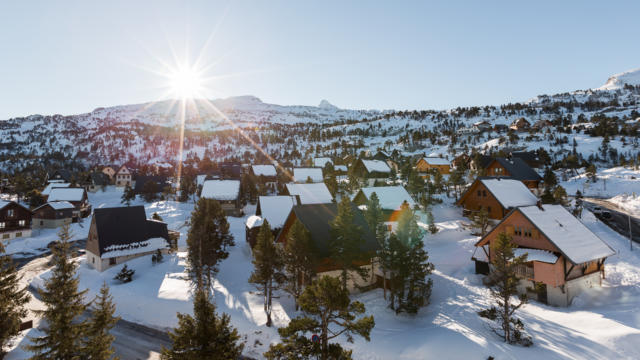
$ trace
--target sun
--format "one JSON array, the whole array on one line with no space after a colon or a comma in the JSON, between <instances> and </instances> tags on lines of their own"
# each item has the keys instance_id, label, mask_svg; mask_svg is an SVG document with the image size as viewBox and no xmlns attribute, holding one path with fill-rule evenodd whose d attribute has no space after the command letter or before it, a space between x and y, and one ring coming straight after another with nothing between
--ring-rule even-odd
<instances>
[{"instance_id":1,"label":"sun","mask_svg":"<svg viewBox=\"0 0 640 360\"><path fill-rule=\"evenodd\" d=\"M203 96L204 90L202 74L194 67L184 66L179 66L168 73L169 86L170 90L173 94L181 99L194 99Z\"/></svg>"}]
</instances>

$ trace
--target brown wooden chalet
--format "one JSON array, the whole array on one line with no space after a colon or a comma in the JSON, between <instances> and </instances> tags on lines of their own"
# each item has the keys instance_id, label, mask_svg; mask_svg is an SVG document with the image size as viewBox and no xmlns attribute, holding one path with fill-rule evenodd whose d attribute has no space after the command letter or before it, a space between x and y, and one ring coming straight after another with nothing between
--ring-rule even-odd
<instances>
[{"instance_id":1,"label":"brown wooden chalet","mask_svg":"<svg viewBox=\"0 0 640 360\"><path fill-rule=\"evenodd\" d=\"M291 228L296 221L300 222L309 233L314 247L315 259L314 263L316 268L317 276L326 275L336 277L340 275L340 271L331 257L330 247L331 237L331 228L330 223L338 214L338 205L334 203L324 204L294 205L276 239L277 243L286 244ZM353 203L352 208L354 216L354 226L360 227L363 231L364 243L361 250L363 254L363 261L356 264L370 271L368 278L363 280L357 274L350 274L348 284L349 291L354 291L359 288L372 286L382 281L375 269L373 260L379 245L369 228L362 213Z\"/></svg>"},{"instance_id":2,"label":"brown wooden chalet","mask_svg":"<svg viewBox=\"0 0 640 360\"><path fill-rule=\"evenodd\" d=\"M31 229L32 213L30 210L14 201L6 201L0 200L0 239L6 241L10 239L24 237L31 237Z\"/></svg>"},{"instance_id":3,"label":"brown wooden chalet","mask_svg":"<svg viewBox=\"0 0 640 360\"><path fill-rule=\"evenodd\" d=\"M67 201L56 201L52 202L49 202L38 207L33 210L33 229L46 228L55 228L63 226L63 225L72 223L75 206Z\"/></svg>"},{"instance_id":4,"label":"brown wooden chalet","mask_svg":"<svg viewBox=\"0 0 640 360\"><path fill-rule=\"evenodd\" d=\"M242 213L242 209L243 205L240 196L240 180L206 180L203 185L200 196L203 198L213 199L219 202L226 215L235 216L240 216Z\"/></svg>"},{"instance_id":5,"label":"brown wooden chalet","mask_svg":"<svg viewBox=\"0 0 640 360\"><path fill-rule=\"evenodd\" d=\"M513 122L509 127L511 130L520 131L528 131L531 127L531 125L529 121L528 121L523 117L521 117Z\"/></svg>"},{"instance_id":6,"label":"brown wooden chalet","mask_svg":"<svg viewBox=\"0 0 640 360\"><path fill-rule=\"evenodd\" d=\"M521 181L530 189L538 191L542 178L538 173L529 166L526 162L519 158L514 157L509 159L505 158L495 158L489 162L489 163L486 167L485 175L492 177L509 177Z\"/></svg>"},{"instance_id":7,"label":"brown wooden chalet","mask_svg":"<svg viewBox=\"0 0 640 360\"><path fill-rule=\"evenodd\" d=\"M381 160L374 160L358 159L352 166L352 171L354 175L362 179L366 182L368 186L373 186L377 182L383 182L389 179L391 174L391 170L387 163Z\"/></svg>"},{"instance_id":8,"label":"brown wooden chalet","mask_svg":"<svg viewBox=\"0 0 640 360\"><path fill-rule=\"evenodd\" d=\"M111 267L134 258L155 253L159 250L164 253L168 252L176 237L168 231L166 223L146 218L144 206L132 206L130 207L102 208L96 209L90 226L88 239L86 244L87 264L99 271L103 271Z\"/></svg>"},{"instance_id":9,"label":"brown wooden chalet","mask_svg":"<svg viewBox=\"0 0 640 360\"><path fill-rule=\"evenodd\" d=\"M478 242L472 260L476 261L476 272L490 275L491 269L490 262L493 258L492 245L502 232L511 237L512 241L517 247L514 252L515 256L527 255L527 262L517 269L517 275L521 280L518 289L521 294L529 292L530 297L555 306L568 306L576 295L590 288L599 287L604 276L604 263L606 258L613 255L615 251L564 208L560 205L536 205L515 208L494 228ZM532 289L537 289L536 293L531 293Z\"/></svg>"},{"instance_id":10,"label":"brown wooden chalet","mask_svg":"<svg viewBox=\"0 0 640 360\"><path fill-rule=\"evenodd\" d=\"M80 218L85 218L91 214L91 208L85 188L81 187L71 187L61 188L54 187L51 190L47 198L47 202L66 201L74 205L73 216L73 220L76 221Z\"/></svg>"},{"instance_id":11,"label":"brown wooden chalet","mask_svg":"<svg viewBox=\"0 0 640 360\"><path fill-rule=\"evenodd\" d=\"M535 205L539 199L520 181L515 179L505 178L479 177L472 184L462 195L456 204L463 207L463 213L468 216L485 209L490 219L501 220L513 207L522 206Z\"/></svg>"}]
</instances>

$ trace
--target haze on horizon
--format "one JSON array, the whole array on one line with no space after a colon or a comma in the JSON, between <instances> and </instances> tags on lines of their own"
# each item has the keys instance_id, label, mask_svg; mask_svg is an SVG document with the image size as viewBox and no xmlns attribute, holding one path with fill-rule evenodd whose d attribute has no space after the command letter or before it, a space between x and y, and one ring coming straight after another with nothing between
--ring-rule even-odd
<instances>
[{"instance_id":1,"label":"haze on horizon","mask_svg":"<svg viewBox=\"0 0 640 360\"><path fill-rule=\"evenodd\" d=\"M78 114L100 107L146 102L166 98L167 68L181 62L193 63L199 56L205 70L207 98L216 98L251 94L269 103L315 105L324 99L341 108L394 109L441 109L459 106L497 104L526 100L536 95L599 87L613 74L640 67L640 47L636 46L640 33L636 20L640 3L629 1L608 2L582 1L522 3L498 1L487 4L473 1L380 3L328 1L320 2L272 1L113 1L101 3L73 1L2 2L0 6L0 119L33 114Z\"/></svg>"}]
</instances>

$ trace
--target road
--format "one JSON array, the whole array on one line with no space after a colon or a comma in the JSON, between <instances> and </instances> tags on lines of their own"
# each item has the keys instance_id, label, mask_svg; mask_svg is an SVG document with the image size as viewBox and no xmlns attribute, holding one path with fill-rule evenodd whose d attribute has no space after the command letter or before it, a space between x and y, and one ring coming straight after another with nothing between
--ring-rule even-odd
<instances>
[{"instance_id":1,"label":"road","mask_svg":"<svg viewBox=\"0 0 640 360\"><path fill-rule=\"evenodd\" d=\"M593 198L584 198L583 200L586 208L590 210L597 206L598 206L609 211L612 217L608 219L597 215L598 218L620 234L627 238L629 237L629 217L631 220L631 224L632 240L636 243L640 243L640 219L629 214L628 212L612 203L605 200Z\"/></svg>"},{"instance_id":2,"label":"road","mask_svg":"<svg viewBox=\"0 0 640 360\"><path fill-rule=\"evenodd\" d=\"M115 336L113 345L116 354L121 359L133 360L152 359L160 359L159 354L163 346L170 347L171 343L167 333L166 332L120 319L110 333ZM34 320L34 327L41 327L40 320L33 310L42 310L46 307L40 300L37 291L29 285L33 278L40 273L48 268L50 256L44 255L23 264L18 272L22 275L21 285L27 287L32 295L30 301L26 306L30 312L24 320ZM85 317L89 315L88 312Z\"/></svg>"}]
</instances>

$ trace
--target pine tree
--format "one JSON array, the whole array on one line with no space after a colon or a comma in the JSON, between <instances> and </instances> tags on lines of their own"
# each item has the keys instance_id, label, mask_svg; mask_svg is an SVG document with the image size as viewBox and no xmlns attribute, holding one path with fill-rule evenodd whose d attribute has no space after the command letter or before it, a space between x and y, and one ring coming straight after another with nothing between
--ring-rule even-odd
<instances>
[{"instance_id":1,"label":"pine tree","mask_svg":"<svg viewBox=\"0 0 640 360\"><path fill-rule=\"evenodd\" d=\"M528 347L532 344L531 339L523 334L524 326L521 320L514 316L515 311L528 302L526 295L520 295L518 303L512 303L512 296L517 295L517 286L520 280L516 275L516 268L525 264L527 260L527 254L515 258L514 251L515 246L511 241L511 237L505 233L500 233L491 248L493 269L489 278L489 285L495 305L488 309L479 312L479 316L495 321L498 325L492 326L492 330L510 344L521 344Z\"/></svg>"},{"instance_id":2,"label":"pine tree","mask_svg":"<svg viewBox=\"0 0 640 360\"><path fill-rule=\"evenodd\" d=\"M59 232L59 241L52 247L52 259L53 267L50 278L45 281L44 288L39 290L41 300L45 305L47 309L35 311L48 324L40 330L45 334L41 337L31 338L33 344L25 347L36 354L31 358L37 360L72 359L77 358L82 354L82 345L81 341L85 325L77 320L87 307L83 301L87 290L78 291L79 280L76 275L77 265L71 258L72 252L70 242L71 236L68 225L64 225Z\"/></svg>"},{"instance_id":3,"label":"pine tree","mask_svg":"<svg viewBox=\"0 0 640 360\"><path fill-rule=\"evenodd\" d=\"M344 335L348 342L353 342L354 336L360 336L370 342L370 333L375 325L374 316L362 316L365 312L365 305L357 301L351 302L348 291L344 289L339 279L326 276L324 276L307 287L300 298L300 306L304 314L291 320L287 327L277 329L283 342L279 344L271 345L269 351L263 355L268 359L286 359L319 358L323 360L334 359L351 359L351 351L343 349L338 343L330 343L330 341L339 336ZM314 343L308 338L312 334L318 334L320 339L319 343Z\"/></svg>"},{"instance_id":4,"label":"pine tree","mask_svg":"<svg viewBox=\"0 0 640 360\"><path fill-rule=\"evenodd\" d=\"M115 310L115 305L111 296L107 285L104 283L100 290L100 294L94 300L90 310L92 314L87 322L84 334L83 346L84 358L94 360L106 360L111 359L114 352L112 344L115 339L109 332L116 324L120 318L114 316Z\"/></svg>"},{"instance_id":5,"label":"pine tree","mask_svg":"<svg viewBox=\"0 0 640 360\"><path fill-rule=\"evenodd\" d=\"M567 197L567 193L565 189L562 186L558 185L554 190L553 194L554 202L561 205L566 206L568 203Z\"/></svg>"},{"instance_id":6,"label":"pine tree","mask_svg":"<svg viewBox=\"0 0 640 360\"><path fill-rule=\"evenodd\" d=\"M133 275L135 274L135 270L133 269L129 269L127 265L126 263L121 269L121 270L113 279L118 280L123 283L127 283L132 281L133 279Z\"/></svg>"},{"instance_id":7,"label":"pine tree","mask_svg":"<svg viewBox=\"0 0 640 360\"><path fill-rule=\"evenodd\" d=\"M196 205L194 210L191 215L191 227L189 231L187 240L188 252L188 268L192 278L196 281L204 280L205 284L211 285L213 276L217 273L219 263L229 256L227 248L234 245L233 237L229 232L229 226L224 213L220 205L216 200L200 198Z\"/></svg>"},{"instance_id":8,"label":"pine tree","mask_svg":"<svg viewBox=\"0 0 640 360\"><path fill-rule=\"evenodd\" d=\"M253 261L254 269L248 281L253 284L263 296L264 302L264 309L267 316L267 322L266 324L269 328L272 324L271 318L273 293L280 287L284 280L284 275L282 271L284 265L279 251L274 241L270 226L266 220L265 220L259 231L253 251Z\"/></svg>"},{"instance_id":9,"label":"pine tree","mask_svg":"<svg viewBox=\"0 0 640 360\"><path fill-rule=\"evenodd\" d=\"M417 224L415 215L410 208L405 207L399 215L396 233L391 234L382 251L382 259L386 268L390 270L391 275L390 284L390 307L398 313L402 312L415 313L423 306L428 305L433 281L425 279L434 269L433 264L428 262L428 254L424 249L423 234Z\"/></svg>"},{"instance_id":10,"label":"pine tree","mask_svg":"<svg viewBox=\"0 0 640 360\"><path fill-rule=\"evenodd\" d=\"M379 249L383 249L388 235L388 231L385 223L383 210L379 202L379 198L375 192L373 192L370 197L367 203L367 208L364 214L365 219L369 227L373 232L378 243ZM379 260L379 262L383 275L383 295L386 300L387 284L386 285L387 270L384 266L385 262ZM378 254L378 260L380 256L385 256L381 253Z\"/></svg>"},{"instance_id":11,"label":"pine tree","mask_svg":"<svg viewBox=\"0 0 640 360\"><path fill-rule=\"evenodd\" d=\"M125 204L130 207L131 201L135 200L136 195L133 189L128 185L127 185L124 190L121 199L121 203Z\"/></svg>"},{"instance_id":12,"label":"pine tree","mask_svg":"<svg viewBox=\"0 0 640 360\"><path fill-rule=\"evenodd\" d=\"M165 360L181 360L236 359L240 358L244 345L240 342L240 336L235 328L230 325L230 318L227 314L217 315L215 306L211 301L207 291L198 285L194 298L194 316L178 313L178 326L169 335L172 342L172 349L163 348L161 358Z\"/></svg>"},{"instance_id":13,"label":"pine tree","mask_svg":"<svg viewBox=\"0 0 640 360\"><path fill-rule=\"evenodd\" d=\"M472 221L472 226L477 229L480 236L484 236L486 233L489 226L489 215L486 208L482 207L480 211L476 212L473 216Z\"/></svg>"},{"instance_id":14,"label":"pine tree","mask_svg":"<svg viewBox=\"0 0 640 360\"><path fill-rule=\"evenodd\" d=\"M436 234L439 230L439 229L435 223L433 214L430 208L426 208L426 215L427 219L428 229L431 234Z\"/></svg>"},{"instance_id":15,"label":"pine tree","mask_svg":"<svg viewBox=\"0 0 640 360\"><path fill-rule=\"evenodd\" d=\"M158 221L163 221L162 217L156 212L154 212L152 216L152 219Z\"/></svg>"},{"instance_id":16,"label":"pine tree","mask_svg":"<svg viewBox=\"0 0 640 360\"><path fill-rule=\"evenodd\" d=\"M361 227L354 223L354 215L351 203L348 197L344 197L338 205L338 215L330 222L330 235L329 246L330 258L334 261L341 271L341 279L344 289L346 290L350 271L354 272L364 279L367 275L368 271L355 263L366 260L361 250L364 243L363 231Z\"/></svg>"},{"instance_id":17,"label":"pine tree","mask_svg":"<svg viewBox=\"0 0 640 360\"><path fill-rule=\"evenodd\" d=\"M298 220L292 226L283 251L282 257L286 274L286 285L284 289L294 297L296 304L296 312L298 309L298 300L303 290L304 284L309 283L315 274L315 250L309 233Z\"/></svg>"},{"instance_id":18,"label":"pine tree","mask_svg":"<svg viewBox=\"0 0 640 360\"><path fill-rule=\"evenodd\" d=\"M4 357L4 348L12 338L18 335L21 321L27 314L25 307L30 298L26 288L20 288L20 278L13 263L10 255L5 255L5 249L0 241L0 360Z\"/></svg>"},{"instance_id":19,"label":"pine tree","mask_svg":"<svg viewBox=\"0 0 640 360\"><path fill-rule=\"evenodd\" d=\"M597 170L595 164L591 163L593 164L588 165L586 169L586 175L589 179L591 182L595 183L597 180Z\"/></svg>"}]
</instances>

